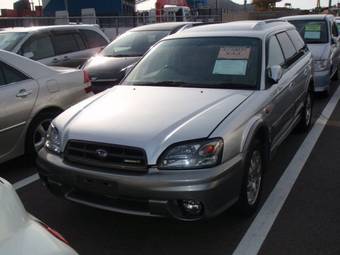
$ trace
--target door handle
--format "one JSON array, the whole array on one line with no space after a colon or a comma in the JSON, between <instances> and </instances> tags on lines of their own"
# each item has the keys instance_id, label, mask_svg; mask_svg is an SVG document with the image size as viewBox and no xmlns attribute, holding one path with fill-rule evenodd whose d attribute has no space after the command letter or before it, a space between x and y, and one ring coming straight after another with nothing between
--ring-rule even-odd
<instances>
[{"instance_id":1,"label":"door handle","mask_svg":"<svg viewBox=\"0 0 340 255\"><path fill-rule=\"evenodd\" d=\"M64 56L63 60L65 61L69 61L71 59L67 56Z\"/></svg>"},{"instance_id":2,"label":"door handle","mask_svg":"<svg viewBox=\"0 0 340 255\"><path fill-rule=\"evenodd\" d=\"M292 82L287 86L290 88L292 88L294 86L294 82Z\"/></svg>"},{"instance_id":3,"label":"door handle","mask_svg":"<svg viewBox=\"0 0 340 255\"><path fill-rule=\"evenodd\" d=\"M53 64L55 64L59 63L59 59L58 58L54 58L52 61Z\"/></svg>"},{"instance_id":4,"label":"door handle","mask_svg":"<svg viewBox=\"0 0 340 255\"><path fill-rule=\"evenodd\" d=\"M21 89L16 95L16 97L20 98L24 98L32 94L32 92L34 91L30 90Z\"/></svg>"}]
</instances>

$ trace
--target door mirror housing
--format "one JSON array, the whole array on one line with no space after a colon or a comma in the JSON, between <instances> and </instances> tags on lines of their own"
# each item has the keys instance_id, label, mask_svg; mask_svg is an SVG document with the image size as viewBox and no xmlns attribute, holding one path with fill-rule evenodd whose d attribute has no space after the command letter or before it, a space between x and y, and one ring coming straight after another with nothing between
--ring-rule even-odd
<instances>
[{"instance_id":1,"label":"door mirror housing","mask_svg":"<svg viewBox=\"0 0 340 255\"><path fill-rule=\"evenodd\" d=\"M24 55L24 57L32 59L34 57L34 53L32 52L26 52L22 55Z\"/></svg>"},{"instance_id":2,"label":"door mirror housing","mask_svg":"<svg viewBox=\"0 0 340 255\"><path fill-rule=\"evenodd\" d=\"M281 79L283 75L283 70L281 66L279 65L275 65L269 68L268 69L268 78L274 83L278 83Z\"/></svg>"}]
</instances>

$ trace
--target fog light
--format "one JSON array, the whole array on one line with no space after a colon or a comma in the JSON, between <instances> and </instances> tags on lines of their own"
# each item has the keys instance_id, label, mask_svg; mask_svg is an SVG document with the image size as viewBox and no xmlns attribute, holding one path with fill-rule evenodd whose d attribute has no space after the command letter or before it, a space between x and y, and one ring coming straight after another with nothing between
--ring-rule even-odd
<instances>
[{"instance_id":1,"label":"fog light","mask_svg":"<svg viewBox=\"0 0 340 255\"><path fill-rule=\"evenodd\" d=\"M203 206L201 202L194 200L182 200L181 203L183 211L187 214L195 216L202 214L203 208Z\"/></svg>"}]
</instances>

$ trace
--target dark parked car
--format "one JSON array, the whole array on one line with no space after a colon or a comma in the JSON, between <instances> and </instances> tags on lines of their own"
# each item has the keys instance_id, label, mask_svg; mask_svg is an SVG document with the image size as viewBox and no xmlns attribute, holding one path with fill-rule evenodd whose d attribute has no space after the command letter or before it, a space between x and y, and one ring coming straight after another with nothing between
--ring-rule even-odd
<instances>
[{"instance_id":1,"label":"dark parked car","mask_svg":"<svg viewBox=\"0 0 340 255\"><path fill-rule=\"evenodd\" d=\"M99 54L88 61L83 68L89 73L92 78L93 92L98 93L119 83L125 75L126 69L129 66L137 62L145 53L150 47L163 38L168 35L173 34L184 29L188 28L201 23L189 22L171 22L167 23L163 23L141 26L130 30L119 37L110 44Z\"/></svg>"}]
</instances>

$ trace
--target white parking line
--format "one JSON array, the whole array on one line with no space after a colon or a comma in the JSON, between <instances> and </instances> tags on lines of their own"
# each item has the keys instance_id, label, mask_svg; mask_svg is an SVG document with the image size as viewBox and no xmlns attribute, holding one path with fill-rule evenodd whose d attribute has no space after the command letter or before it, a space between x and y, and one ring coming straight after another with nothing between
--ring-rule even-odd
<instances>
[{"instance_id":1,"label":"white parking line","mask_svg":"<svg viewBox=\"0 0 340 255\"><path fill-rule=\"evenodd\" d=\"M22 188L38 180L39 179L39 175L37 174L35 174L31 176L17 182L13 184L14 189L17 190Z\"/></svg>"},{"instance_id":2,"label":"white parking line","mask_svg":"<svg viewBox=\"0 0 340 255\"><path fill-rule=\"evenodd\" d=\"M267 236L272 226L287 198L305 164L320 136L324 128L332 114L340 98L340 86L327 104L327 105L297 152L266 201L240 242L233 255L256 255L260 251L261 247Z\"/></svg>"}]
</instances>

